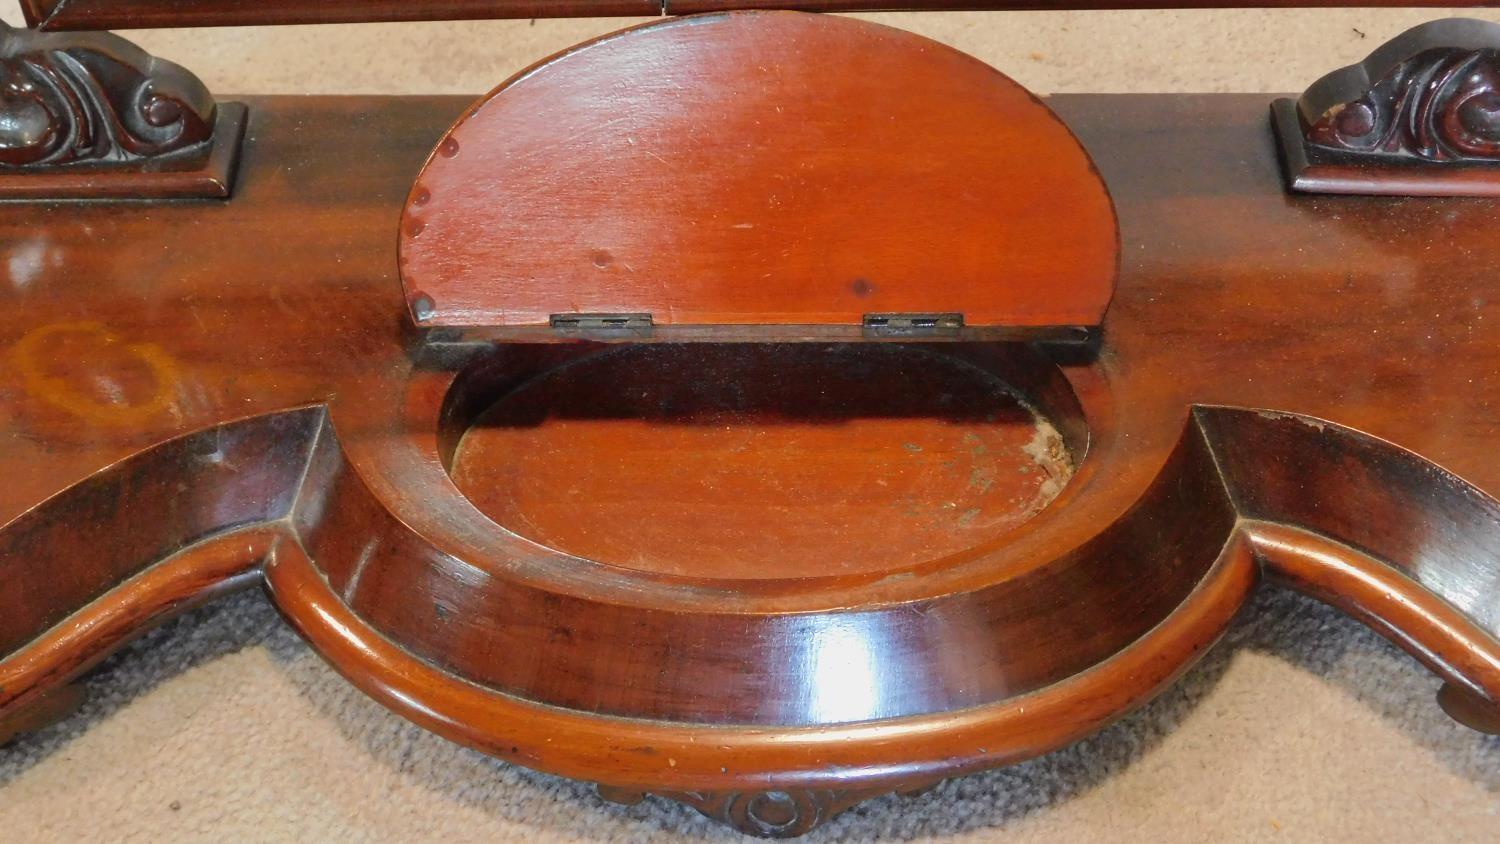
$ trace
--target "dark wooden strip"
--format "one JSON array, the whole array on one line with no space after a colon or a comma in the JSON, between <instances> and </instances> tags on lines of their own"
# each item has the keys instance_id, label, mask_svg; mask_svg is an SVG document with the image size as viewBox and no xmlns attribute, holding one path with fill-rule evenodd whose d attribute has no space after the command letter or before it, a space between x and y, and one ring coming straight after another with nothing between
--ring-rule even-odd
<instances>
[{"instance_id":1,"label":"dark wooden strip","mask_svg":"<svg viewBox=\"0 0 1500 844\"><path fill-rule=\"evenodd\" d=\"M196 0L186 3L175 0L21 0L28 23L47 30L113 29L335 23L432 20L659 16L662 12L661 0L317 0Z\"/></svg>"},{"instance_id":2,"label":"dark wooden strip","mask_svg":"<svg viewBox=\"0 0 1500 844\"><path fill-rule=\"evenodd\" d=\"M1049 11L1084 10L1272 8L1401 7L1487 7L1495 4L1470 0L1453 3L1424 0L1397 2L1390 0L1225 0L1217 3L1206 0L1061 0L1057 2L1042 0L881 0L793 0L789 2L774 0L665 0L668 14L690 14L704 12L753 9L786 9L815 12L886 11Z\"/></svg>"},{"instance_id":3,"label":"dark wooden strip","mask_svg":"<svg viewBox=\"0 0 1500 844\"><path fill-rule=\"evenodd\" d=\"M1378 7L1491 7L1489 0L1225 0L1210 3L1206 0L987 0L321 0L196 0L187 3L170 0L21 0L29 24L51 30L339 23L384 21L590 17L641 17L745 9L784 9L819 12L860 11L1114 10L1127 9Z\"/></svg>"}]
</instances>

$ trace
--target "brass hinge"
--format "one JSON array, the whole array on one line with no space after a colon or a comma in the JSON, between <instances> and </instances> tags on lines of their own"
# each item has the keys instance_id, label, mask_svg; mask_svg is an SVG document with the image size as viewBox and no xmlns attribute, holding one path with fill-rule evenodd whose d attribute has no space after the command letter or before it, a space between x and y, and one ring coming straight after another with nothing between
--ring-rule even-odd
<instances>
[{"instance_id":1,"label":"brass hinge","mask_svg":"<svg viewBox=\"0 0 1500 844\"><path fill-rule=\"evenodd\" d=\"M603 338L614 338L632 336L647 336L652 332L653 323L651 313L622 314L618 313L571 313L550 315L550 326L556 332L570 335L597 336Z\"/></svg>"},{"instance_id":2,"label":"brass hinge","mask_svg":"<svg viewBox=\"0 0 1500 844\"><path fill-rule=\"evenodd\" d=\"M863 328L865 336L886 337L948 337L957 336L965 325L962 313L888 313L884 314L866 314L863 318Z\"/></svg>"}]
</instances>

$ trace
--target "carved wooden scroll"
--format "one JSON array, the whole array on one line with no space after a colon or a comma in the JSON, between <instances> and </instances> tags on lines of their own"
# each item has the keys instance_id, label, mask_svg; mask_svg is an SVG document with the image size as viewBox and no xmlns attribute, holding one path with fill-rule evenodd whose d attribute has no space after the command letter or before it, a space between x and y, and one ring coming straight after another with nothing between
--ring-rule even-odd
<instances>
[{"instance_id":1,"label":"carved wooden scroll","mask_svg":"<svg viewBox=\"0 0 1500 844\"><path fill-rule=\"evenodd\" d=\"M0 24L0 198L133 198L224 197L230 193L245 114L243 105L217 104L203 83L182 67L150 55L120 37L106 33L68 34L41 33Z\"/></svg>"},{"instance_id":2,"label":"carved wooden scroll","mask_svg":"<svg viewBox=\"0 0 1500 844\"><path fill-rule=\"evenodd\" d=\"M1296 101L1281 99L1273 104L1273 114L1290 188L1304 192L1411 195L1500 195L1500 25L1478 20L1448 19L1417 26L1387 43L1358 64L1340 69L1319 80Z\"/></svg>"}]
</instances>

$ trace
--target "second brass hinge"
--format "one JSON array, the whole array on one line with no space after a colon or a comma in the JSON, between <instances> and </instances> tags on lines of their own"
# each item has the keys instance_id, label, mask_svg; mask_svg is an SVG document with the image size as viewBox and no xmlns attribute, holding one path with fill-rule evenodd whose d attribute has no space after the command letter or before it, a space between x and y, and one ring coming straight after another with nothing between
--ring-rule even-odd
<instances>
[{"instance_id":1,"label":"second brass hinge","mask_svg":"<svg viewBox=\"0 0 1500 844\"><path fill-rule=\"evenodd\" d=\"M863 318L863 331L866 336L885 337L934 337L957 336L965 325L962 313L886 313L882 314L866 314Z\"/></svg>"},{"instance_id":2,"label":"second brass hinge","mask_svg":"<svg viewBox=\"0 0 1500 844\"><path fill-rule=\"evenodd\" d=\"M645 336L650 334L653 326L652 316L648 313L570 313L550 315L550 326L556 332L573 335L612 337Z\"/></svg>"}]
</instances>

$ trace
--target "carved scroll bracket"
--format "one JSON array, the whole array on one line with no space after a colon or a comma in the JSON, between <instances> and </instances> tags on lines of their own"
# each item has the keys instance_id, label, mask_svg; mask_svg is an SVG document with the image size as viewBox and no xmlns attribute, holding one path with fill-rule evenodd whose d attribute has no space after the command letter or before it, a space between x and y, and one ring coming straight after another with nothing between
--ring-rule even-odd
<instances>
[{"instance_id":1,"label":"carved scroll bracket","mask_svg":"<svg viewBox=\"0 0 1500 844\"><path fill-rule=\"evenodd\" d=\"M1474 196L1500 195L1500 25L1472 19L1445 19L1417 26L1386 43L1360 63L1337 70L1314 83L1298 100L1280 99L1273 104L1272 113L1289 187L1302 192L1356 194Z\"/></svg>"},{"instance_id":2,"label":"carved scroll bracket","mask_svg":"<svg viewBox=\"0 0 1500 844\"><path fill-rule=\"evenodd\" d=\"M121 37L108 33L55 34L0 25L0 199L108 199L221 198L229 196L246 116L245 106L235 103L217 104L201 81L181 66L150 55Z\"/></svg>"}]
</instances>

